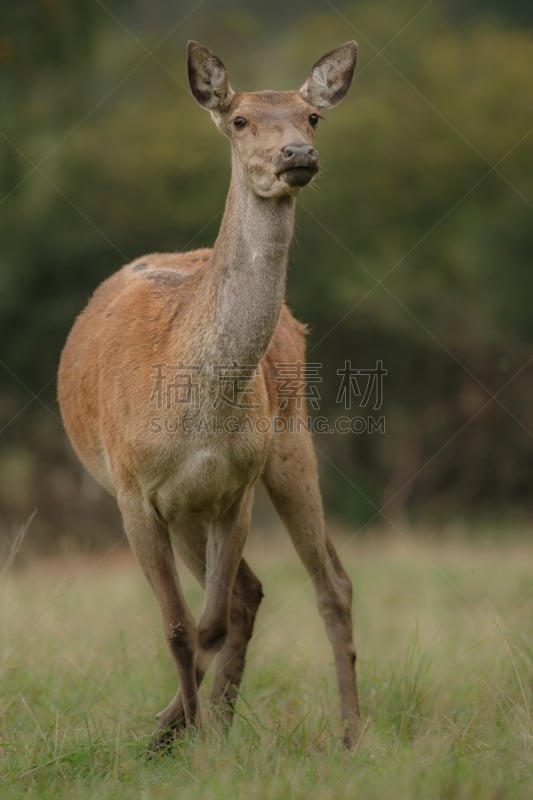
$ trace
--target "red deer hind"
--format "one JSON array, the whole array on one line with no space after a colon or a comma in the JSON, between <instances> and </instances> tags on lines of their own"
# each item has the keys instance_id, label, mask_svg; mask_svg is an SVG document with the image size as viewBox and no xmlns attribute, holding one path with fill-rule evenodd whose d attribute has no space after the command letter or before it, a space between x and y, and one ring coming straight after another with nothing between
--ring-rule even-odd
<instances>
[{"instance_id":1,"label":"red deer hind","mask_svg":"<svg viewBox=\"0 0 533 800\"><path fill-rule=\"evenodd\" d=\"M71 443L90 474L117 499L129 543L159 602L166 639L177 668L180 688L159 716L159 727L151 746L159 748L199 721L198 687L216 655L212 703L225 723L231 722L255 618L262 596L262 585L241 555L250 523L254 484L261 478L313 582L319 608L334 653L345 744L350 747L359 739L359 719L351 613L352 587L326 531L314 450L300 397L279 397L278 365L305 362L304 326L295 320L284 303L287 263L298 191L313 180L320 167L313 136L322 111L340 103L351 85L358 47L353 40L322 56L299 91L234 92L222 61L197 42L188 43L188 75L193 97L207 110L231 146L232 176L220 230L212 250L149 255L130 263L106 280L96 291L73 326L60 360L58 389L61 412ZM197 392L191 403L172 403L173 428L154 422L154 376L178 364L194 370ZM176 567L177 553L205 588L205 604L197 625L185 602ZM277 419L301 418L302 425L263 424ZM226 397L239 397L232 407L220 401L221 382ZM239 433L234 428L245 419L247 424Z\"/></svg>"}]
</instances>

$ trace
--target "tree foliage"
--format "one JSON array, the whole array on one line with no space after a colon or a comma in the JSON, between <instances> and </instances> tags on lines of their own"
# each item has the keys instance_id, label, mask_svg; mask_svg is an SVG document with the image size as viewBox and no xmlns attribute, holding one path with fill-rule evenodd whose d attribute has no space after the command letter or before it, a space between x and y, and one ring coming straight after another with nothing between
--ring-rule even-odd
<instances>
[{"instance_id":1,"label":"tree foliage","mask_svg":"<svg viewBox=\"0 0 533 800\"><path fill-rule=\"evenodd\" d=\"M0 30L0 89L2 97L0 200L2 263L0 271L1 409L0 503L2 520L11 526L39 505L43 537L79 515L80 502L87 517L84 536L108 515L108 506L80 475L56 417L54 375L62 344L74 317L99 281L127 260L145 252L183 249L213 243L223 205L229 172L228 147L190 97L185 80L184 47L187 37L201 39L221 54L239 88L290 88L302 82L308 66L324 51L349 38L359 39L360 57L355 84L347 101L327 118L318 136L324 170L315 191L302 194L289 280L289 300L296 314L311 324L310 360L322 363L321 410L333 420L340 415L337 371L348 360L365 369L382 360L388 371L384 386L385 434L318 436L326 495L334 511L358 522L369 520L384 503L386 514L409 510L444 515L530 509L529 474L533 465L530 350L533 342L531 253L533 244L533 108L530 101L533 36L530 3L446 3L420 8L418 3L371 2L272 4L228 2L217 4L172 3L100 5L89 0L22 0L3 6ZM359 407L362 418L375 412Z\"/></svg>"}]
</instances>

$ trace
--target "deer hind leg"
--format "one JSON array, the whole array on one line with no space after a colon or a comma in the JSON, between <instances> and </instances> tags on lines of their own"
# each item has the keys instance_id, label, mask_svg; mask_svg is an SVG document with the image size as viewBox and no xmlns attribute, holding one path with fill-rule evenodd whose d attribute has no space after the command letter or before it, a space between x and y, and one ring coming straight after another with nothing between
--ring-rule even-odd
<instances>
[{"instance_id":1,"label":"deer hind leg","mask_svg":"<svg viewBox=\"0 0 533 800\"><path fill-rule=\"evenodd\" d=\"M249 524L251 496L241 510L209 534L205 530L200 537L197 530L182 526L171 528L173 541L179 555L199 582L205 587L207 568L207 548L209 537L220 536L222 545L232 547L233 553L228 554L227 562L232 569L224 574L224 565L219 563L219 577L215 580L222 596L228 593L224 575L231 581L231 573L234 568L233 559L239 558L230 599L229 621L227 611L224 607L225 600L220 606L220 622L206 620L204 611L203 619L206 630L209 625L227 627L227 634L224 642L220 641L213 647L204 647L197 663L196 678L199 686L220 645L211 700L225 722L230 723L244 667L247 646L252 634L255 618L262 596L262 588L260 582L240 555ZM178 692L169 705L159 716L163 718L172 717L174 727L179 728L185 725L185 717L182 693ZM218 601L214 598L211 603L216 607ZM211 563L211 569L216 571L216 564ZM208 596L206 596L206 610L208 606Z\"/></svg>"},{"instance_id":2,"label":"deer hind leg","mask_svg":"<svg viewBox=\"0 0 533 800\"><path fill-rule=\"evenodd\" d=\"M148 504L144 504L138 496L122 493L118 499L127 536L133 551L154 592L159 605L167 642L177 667L182 692L184 721L187 726L196 726L199 711L196 672L197 632L194 620L185 602L178 578L168 530ZM173 720L167 717L152 744L153 749L164 746L168 743Z\"/></svg>"},{"instance_id":3,"label":"deer hind leg","mask_svg":"<svg viewBox=\"0 0 533 800\"><path fill-rule=\"evenodd\" d=\"M355 663L356 657L353 639L351 611L352 597L352 586L326 531L315 456L310 434L304 430L297 433L289 433L276 436L262 478L275 507L286 527L296 549L314 584L318 605L334 655L338 682L345 746L352 747L357 743L360 735L360 715L356 684Z\"/></svg>"},{"instance_id":4,"label":"deer hind leg","mask_svg":"<svg viewBox=\"0 0 533 800\"><path fill-rule=\"evenodd\" d=\"M253 495L253 489L248 490L225 517L210 526L207 538L205 580L206 589L204 606L198 625L198 664L201 671L205 672L214 656L232 643L232 638L229 634L232 626L232 610L235 605L235 587L242 558L242 552L249 528ZM241 567L241 577L237 581L240 588L244 571Z\"/></svg>"},{"instance_id":5,"label":"deer hind leg","mask_svg":"<svg viewBox=\"0 0 533 800\"><path fill-rule=\"evenodd\" d=\"M241 559L234 585L231 609L230 628L226 641L217 658L215 676L211 699L212 705L216 710L222 723L227 727L231 724L239 688L244 670L247 648L252 635L256 616L263 595L261 583L244 560Z\"/></svg>"}]
</instances>

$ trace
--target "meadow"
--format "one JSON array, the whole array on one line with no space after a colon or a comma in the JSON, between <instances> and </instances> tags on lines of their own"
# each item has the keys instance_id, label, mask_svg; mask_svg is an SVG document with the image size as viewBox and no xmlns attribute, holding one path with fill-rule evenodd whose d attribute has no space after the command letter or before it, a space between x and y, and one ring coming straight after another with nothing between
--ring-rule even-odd
<instances>
[{"instance_id":1,"label":"meadow","mask_svg":"<svg viewBox=\"0 0 533 800\"><path fill-rule=\"evenodd\" d=\"M119 546L101 556L29 562L21 568L4 570L0 591L0 796L5 800L24 798L143 800L245 798L322 798L507 800L533 797L533 731L531 697L533 685L533 546L521 537L464 539L460 534L400 536L376 532L361 539L337 536L338 545L354 583L354 609L364 736L355 753L342 750L335 679L330 652L309 581L288 542L279 535L252 535L247 556L261 578L265 591L233 727L226 738L217 732L204 699L204 732L181 741L172 755L147 758L146 747L155 724L154 716L175 690L175 674L164 643L155 602L131 556ZM195 612L201 607L202 592L183 569L185 591Z\"/></svg>"}]
</instances>

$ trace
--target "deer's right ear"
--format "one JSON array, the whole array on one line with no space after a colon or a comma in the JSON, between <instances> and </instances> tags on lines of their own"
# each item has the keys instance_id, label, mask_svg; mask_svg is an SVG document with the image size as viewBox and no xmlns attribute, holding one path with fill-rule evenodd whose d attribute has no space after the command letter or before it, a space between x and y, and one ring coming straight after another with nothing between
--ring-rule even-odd
<instances>
[{"instance_id":1,"label":"deer's right ear","mask_svg":"<svg viewBox=\"0 0 533 800\"><path fill-rule=\"evenodd\" d=\"M207 48L195 41L189 41L187 45L188 67L188 77L192 94L201 106L213 112L223 112L227 110L235 93L229 82L226 69L221 60Z\"/></svg>"}]
</instances>

